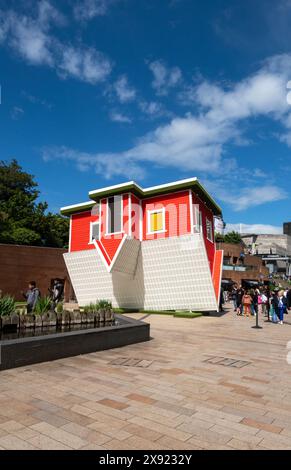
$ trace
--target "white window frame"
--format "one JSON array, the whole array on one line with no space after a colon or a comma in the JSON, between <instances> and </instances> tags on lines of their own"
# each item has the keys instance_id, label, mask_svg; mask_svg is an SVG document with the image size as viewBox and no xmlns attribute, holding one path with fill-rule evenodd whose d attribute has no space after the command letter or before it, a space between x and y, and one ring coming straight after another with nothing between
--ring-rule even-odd
<instances>
[{"instance_id":1,"label":"white window frame","mask_svg":"<svg viewBox=\"0 0 291 470\"><path fill-rule=\"evenodd\" d=\"M194 220L196 223L193 223L194 234L195 233L201 233L202 231L202 215L199 204L193 204L192 206L194 210L193 212L193 216Z\"/></svg>"},{"instance_id":2,"label":"white window frame","mask_svg":"<svg viewBox=\"0 0 291 470\"><path fill-rule=\"evenodd\" d=\"M166 231L165 208L161 208L159 209L147 210L147 235L151 235L161 233L165 233ZM151 226L151 215L154 213L162 213L163 217L162 219L163 221L163 228L162 230L152 231L150 230Z\"/></svg>"},{"instance_id":3,"label":"white window frame","mask_svg":"<svg viewBox=\"0 0 291 470\"><path fill-rule=\"evenodd\" d=\"M123 226L123 195L114 195L106 198L106 236L114 235L118 235L124 233ZM108 227L109 221L109 206L108 202L109 198L114 197L116 196L121 196L121 231L115 232L109 232L109 225Z\"/></svg>"},{"instance_id":4,"label":"white window frame","mask_svg":"<svg viewBox=\"0 0 291 470\"><path fill-rule=\"evenodd\" d=\"M212 243L214 243L213 234L213 223L210 219L206 217L206 234L207 240L211 242ZM208 228L207 230L208 225L207 224L209 223L211 227L211 238L208 237Z\"/></svg>"},{"instance_id":5,"label":"white window frame","mask_svg":"<svg viewBox=\"0 0 291 470\"><path fill-rule=\"evenodd\" d=\"M93 232L93 225L97 225L98 223L99 227L99 239L97 240L100 240L100 235L101 235L100 231L101 229L100 225L100 220L96 220L98 221L91 221L90 224L90 236L88 245L89 244L94 244L94 242L92 238Z\"/></svg>"}]
</instances>

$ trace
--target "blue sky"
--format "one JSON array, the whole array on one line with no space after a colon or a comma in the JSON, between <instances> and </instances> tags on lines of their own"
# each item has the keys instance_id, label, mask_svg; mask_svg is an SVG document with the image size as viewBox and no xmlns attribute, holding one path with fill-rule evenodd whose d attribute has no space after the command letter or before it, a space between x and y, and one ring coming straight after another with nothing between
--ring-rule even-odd
<instances>
[{"instance_id":1,"label":"blue sky","mask_svg":"<svg viewBox=\"0 0 291 470\"><path fill-rule=\"evenodd\" d=\"M224 218L231 228L242 222L244 230L259 231L280 231L283 221L291 220L291 102L288 98L288 82L291 78L291 0L202 1L184 0L74 0L60 1L0 0L0 81L1 87L0 124L0 159L16 158L26 170L35 175L42 192L41 197L49 202L50 209L57 212L60 206L88 200L88 190L133 179L143 186L150 186L197 175L223 209Z\"/></svg>"}]
</instances>

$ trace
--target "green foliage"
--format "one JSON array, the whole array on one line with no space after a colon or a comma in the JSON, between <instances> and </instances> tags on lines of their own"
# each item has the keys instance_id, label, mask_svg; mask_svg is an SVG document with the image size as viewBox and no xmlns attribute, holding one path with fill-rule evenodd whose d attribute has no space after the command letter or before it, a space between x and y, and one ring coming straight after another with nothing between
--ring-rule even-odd
<instances>
[{"instance_id":1,"label":"green foliage","mask_svg":"<svg viewBox=\"0 0 291 470\"><path fill-rule=\"evenodd\" d=\"M100 299L102 300L99 300L97 304L98 306L98 310L112 310L112 303L109 301L104 299Z\"/></svg>"},{"instance_id":2,"label":"green foliage","mask_svg":"<svg viewBox=\"0 0 291 470\"><path fill-rule=\"evenodd\" d=\"M240 244L242 243L242 239L240 234L237 232L233 231L228 233L224 236L224 239L225 243Z\"/></svg>"},{"instance_id":3,"label":"green foliage","mask_svg":"<svg viewBox=\"0 0 291 470\"><path fill-rule=\"evenodd\" d=\"M43 315L48 312L51 308L51 300L49 296L45 296L47 297L42 297L38 299L34 308L34 313L37 315Z\"/></svg>"},{"instance_id":4,"label":"green foliage","mask_svg":"<svg viewBox=\"0 0 291 470\"><path fill-rule=\"evenodd\" d=\"M202 315L202 313L198 312L190 312L184 311L186 312L176 312L174 315L174 317L185 318L194 318L201 317Z\"/></svg>"},{"instance_id":5,"label":"green foliage","mask_svg":"<svg viewBox=\"0 0 291 470\"><path fill-rule=\"evenodd\" d=\"M64 307L63 309L63 304L62 302L58 302L55 309L56 313L60 314L63 313Z\"/></svg>"},{"instance_id":6,"label":"green foliage","mask_svg":"<svg viewBox=\"0 0 291 470\"><path fill-rule=\"evenodd\" d=\"M10 295L6 295L0 298L0 316L8 316L14 313L16 309L16 303L13 297L9 296Z\"/></svg>"},{"instance_id":7,"label":"green foliage","mask_svg":"<svg viewBox=\"0 0 291 470\"><path fill-rule=\"evenodd\" d=\"M96 313L100 310L104 310L109 311L107 310L112 310L112 303L109 301L105 299L100 299L102 300L97 300L96 303L91 303L88 305L84 306L84 313Z\"/></svg>"},{"instance_id":8,"label":"green foliage","mask_svg":"<svg viewBox=\"0 0 291 470\"><path fill-rule=\"evenodd\" d=\"M99 303L97 302L95 303L90 303L90 304L85 306L84 308L84 312L85 314L90 313L97 313L98 311L98 307Z\"/></svg>"},{"instance_id":9,"label":"green foliage","mask_svg":"<svg viewBox=\"0 0 291 470\"><path fill-rule=\"evenodd\" d=\"M41 236L37 233L34 231L24 227L17 227L12 231L11 236L11 238L15 244L24 245L40 245L41 243Z\"/></svg>"},{"instance_id":10,"label":"green foliage","mask_svg":"<svg viewBox=\"0 0 291 470\"><path fill-rule=\"evenodd\" d=\"M47 202L36 202L39 195L38 185L35 181L33 176L23 170L16 160L13 160L9 163L0 160L0 243L5 243L42 246L61 247L67 247L68 243L69 224L69 220L58 214L47 212L48 206Z\"/></svg>"},{"instance_id":11,"label":"green foliage","mask_svg":"<svg viewBox=\"0 0 291 470\"><path fill-rule=\"evenodd\" d=\"M215 233L215 241L218 243L223 243L225 240L225 236L219 233Z\"/></svg>"}]
</instances>

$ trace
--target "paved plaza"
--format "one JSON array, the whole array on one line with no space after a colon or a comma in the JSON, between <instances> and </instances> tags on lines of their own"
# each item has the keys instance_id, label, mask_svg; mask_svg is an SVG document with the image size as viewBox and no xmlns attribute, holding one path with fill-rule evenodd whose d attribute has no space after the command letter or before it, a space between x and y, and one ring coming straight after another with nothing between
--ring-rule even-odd
<instances>
[{"instance_id":1,"label":"paved plaza","mask_svg":"<svg viewBox=\"0 0 291 470\"><path fill-rule=\"evenodd\" d=\"M287 362L287 343L291 340L291 314L285 318L290 324L276 325L262 322L263 330L251 329L255 319L236 317L230 310L222 316L187 319L158 315L147 316L144 320L151 323L151 341L121 348L0 372L0 449L153 449L291 449L291 366ZM135 318L143 318L144 314L130 315Z\"/></svg>"}]
</instances>

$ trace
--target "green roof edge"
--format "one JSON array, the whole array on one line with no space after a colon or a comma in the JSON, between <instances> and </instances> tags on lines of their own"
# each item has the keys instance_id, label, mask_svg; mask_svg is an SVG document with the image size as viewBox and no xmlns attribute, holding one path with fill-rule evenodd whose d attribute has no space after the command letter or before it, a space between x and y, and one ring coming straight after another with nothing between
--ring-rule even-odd
<instances>
[{"instance_id":1,"label":"green roof edge","mask_svg":"<svg viewBox=\"0 0 291 470\"><path fill-rule=\"evenodd\" d=\"M131 192L138 196L144 198L167 193L177 190L190 189L195 189L195 187L200 191L211 204L215 215L222 215L222 210L202 185L198 179L191 182L187 181L175 184L171 186L155 187L149 191L145 191L132 181L120 187L117 184L115 188L109 188L102 191L90 191L89 196L92 200L92 202L88 201L87 203L78 204L61 208L60 213L67 216L76 213L85 211L93 207L95 203L99 201L100 199L110 195L121 194L127 192Z\"/></svg>"}]
</instances>

